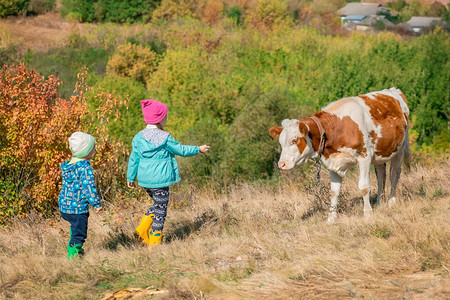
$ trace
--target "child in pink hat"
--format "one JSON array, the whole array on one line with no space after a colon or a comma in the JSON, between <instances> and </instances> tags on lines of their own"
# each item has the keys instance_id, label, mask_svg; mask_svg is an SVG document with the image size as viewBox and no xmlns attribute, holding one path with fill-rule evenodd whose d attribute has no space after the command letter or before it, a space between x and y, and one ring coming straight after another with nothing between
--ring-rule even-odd
<instances>
[{"instance_id":1,"label":"child in pink hat","mask_svg":"<svg viewBox=\"0 0 450 300\"><path fill-rule=\"evenodd\" d=\"M141 222L136 229L135 234L151 247L155 245L161 244L163 228L167 212L169 197L169 186L175 184L181 180L175 155L187 157L207 152L210 148L208 145L196 146L183 145L176 141L163 127L166 125L168 109L166 105L155 100L142 100L141 103L144 119L147 124L146 128L137 133L132 142L132 151L129 158L127 174L127 186L134 189L136 178L137 178L139 186L143 187L153 200L153 204L142 218Z\"/></svg>"}]
</instances>

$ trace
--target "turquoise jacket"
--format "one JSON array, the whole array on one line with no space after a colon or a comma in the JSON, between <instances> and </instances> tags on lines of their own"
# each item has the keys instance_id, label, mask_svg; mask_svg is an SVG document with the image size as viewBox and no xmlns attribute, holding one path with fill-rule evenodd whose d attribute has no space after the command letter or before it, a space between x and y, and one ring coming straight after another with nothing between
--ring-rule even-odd
<instances>
[{"instance_id":1,"label":"turquoise jacket","mask_svg":"<svg viewBox=\"0 0 450 300\"><path fill-rule=\"evenodd\" d=\"M178 142L167 132L159 129L152 125L148 125L145 129L139 132L132 140L132 151L129 158L127 176L127 182L135 182L137 176L139 186L147 188L156 188L169 186L178 182L181 180L177 163L174 155L186 157L195 155L199 153L199 146L193 146L183 145Z\"/></svg>"}]
</instances>

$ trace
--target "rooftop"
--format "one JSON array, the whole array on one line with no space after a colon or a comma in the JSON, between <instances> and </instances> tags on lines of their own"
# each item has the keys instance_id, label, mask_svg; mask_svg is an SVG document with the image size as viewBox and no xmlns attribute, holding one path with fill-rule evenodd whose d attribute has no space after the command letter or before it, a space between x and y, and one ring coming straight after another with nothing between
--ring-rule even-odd
<instances>
[{"instance_id":1,"label":"rooftop","mask_svg":"<svg viewBox=\"0 0 450 300\"><path fill-rule=\"evenodd\" d=\"M375 15L380 12L383 11L389 11L388 9L377 3L349 3L344 7L342 8L337 11L341 16L346 15L365 15L363 16L371 15Z\"/></svg>"},{"instance_id":2,"label":"rooftop","mask_svg":"<svg viewBox=\"0 0 450 300\"><path fill-rule=\"evenodd\" d=\"M442 22L442 19L437 17L413 17L407 22L406 23L413 27L429 27L432 22Z\"/></svg>"}]
</instances>

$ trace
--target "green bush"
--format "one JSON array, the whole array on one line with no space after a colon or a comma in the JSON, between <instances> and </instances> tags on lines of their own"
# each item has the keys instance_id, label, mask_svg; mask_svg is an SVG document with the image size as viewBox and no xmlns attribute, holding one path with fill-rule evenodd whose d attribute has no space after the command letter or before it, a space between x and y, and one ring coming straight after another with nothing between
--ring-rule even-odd
<instances>
[{"instance_id":1,"label":"green bush","mask_svg":"<svg viewBox=\"0 0 450 300\"><path fill-rule=\"evenodd\" d=\"M141 0L101 0L97 1L77 0L63 0L64 9L62 10L62 14L70 18L75 19L81 22L88 22L99 21L121 23L133 23L137 22L148 21L153 11L160 1L158 0L151 1Z\"/></svg>"},{"instance_id":2,"label":"green bush","mask_svg":"<svg viewBox=\"0 0 450 300\"><path fill-rule=\"evenodd\" d=\"M141 37L142 41L133 36L134 37L127 37L126 42L131 44L138 45L142 45L142 46L150 48L151 50L152 51L159 55L160 55L164 54L167 49L167 46L164 41L158 38L153 36L142 38Z\"/></svg>"},{"instance_id":3,"label":"green bush","mask_svg":"<svg viewBox=\"0 0 450 300\"><path fill-rule=\"evenodd\" d=\"M242 10L239 6L234 6L236 5L232 6L225 11L225 16L233 20L236 25L240 25L242 22L243 15Z\"/></svg>"},{"instance_id":4,"label":"green bush","mask_svg":"<svg viewBox=\"0 0 450 300\"><path fill-rule=\"evenodd\" d=\"M25 14L30 1L31 0L0 0L0 17L5 17L11 15L16 15Z\"/></svg>"},{"instance_id":5,"label":"green bush","mask_svg":"<svg viewBox=\"0 0 450 300\"><path fill-rule=\"evenodd\" d=\"M95 19L95 15L94 2L89 0L62 0L63 7L60 13L67 18L81 22L93 22Z\"/></svg>"},{"instance_id":6,"label":"green bush","mask_svg":"<svg viewBox=\"0 0 450 300\"><path fill-rule=\"evenodd\" d=\"M273 175L279 154L277 150L279 146L278 141L274 140L268 133L269 128L275 125L279 125L281 120L289 118L296 118L301 119L308 116L315 111L308 103L299 103L294 94L286 90L275 89L265 93L260 93L256 90L252 96L256 98L240 111L229 128L228 133L228 138L223 149L217 149L225 152L225 158L222 162L219 168L224 171L225 178L230 178L236 180L247 180L266 179Z\"/></svg>"},{"instance_id":7,"label":"green bush","mask_svg":"<svg viewBox=\"0 0 450 300\"><path fill-rule=\"evenodd\" d=\"M409 70L403 79L406 85L410 79L411 84L404 88L405 95L411 95L409 105L413 113L417 118L413 129L419 133L418 142L420 144L432 142L434 136L444 131L449 131L448 126L448 113L450 110L450 102L449 100L450 88L448 84L450 77L450 42L447 33L442 30L438 29L432 33L415 39L412 44L411 55L406 65Z\"/></svg>"},{"instance_id":8,"label":"green bush","mask_svg":"<svg viewBox=\"0 0 450 300\"><path fill-rule=\"evenodd\" d=\"M100 9L105 13L97 18L98 21L102 21L120 23L132 23L145 21L149 20L154 9L158 5L160 1L132 0L100 0L97 6L97 10Z\"/></svg>"},{"instance_id":9,"label":"green bush","mask_svg":"<svg viewBox=\"0 0 450 300\"><path fill-rule=\"evenodd\" d=\"M116 51L109 60L107 66L107 73L114 73L120 76L130 77L144 84L155 70L158 62L157 54L149 48L134 44L129 43L118 46Z\"/></svg>"}]
</instances>

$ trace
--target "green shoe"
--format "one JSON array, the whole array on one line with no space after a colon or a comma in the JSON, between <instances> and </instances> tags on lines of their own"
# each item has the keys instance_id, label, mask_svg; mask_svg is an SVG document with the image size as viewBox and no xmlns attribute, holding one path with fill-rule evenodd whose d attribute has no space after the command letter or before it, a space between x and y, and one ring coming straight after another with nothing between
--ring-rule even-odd
<instances>
[{"instance_id":1,"label":"green shoe","mask_svg":"<svg viewBox=\"0 0 450 300\"><path fill-rule=\"evenodd\" d=\"M69 241L67 245L68 257L66 258L70 259L70 258L75 256L74 251L72 246L70 246L70 241L72 237L72 231L70 227L69 231L70 229L70 234Z\"/></svg>"},{"instance_id":2,"label":"green shoe","mask_svg":"<svg viewBox=\"0 0 450 300\"><path fill-rule=\"evenodd\" d=\"M78 253L78 255L83 256L85 253L84 249L82 248L82 244L75 244L74 246L75 248Z\"/></svg>"},{"instance_id":3,"label":"green shoe","mask_svg":"<svg viewBox=\"0 0 450 300\"><path fill-rule=\"evenodd\" d=\"M82 244L76 244L73 246L68 245L68 259L70 259L74 257L84 255L84 249L82 248Z\"/></svg>"}]
</instances>

